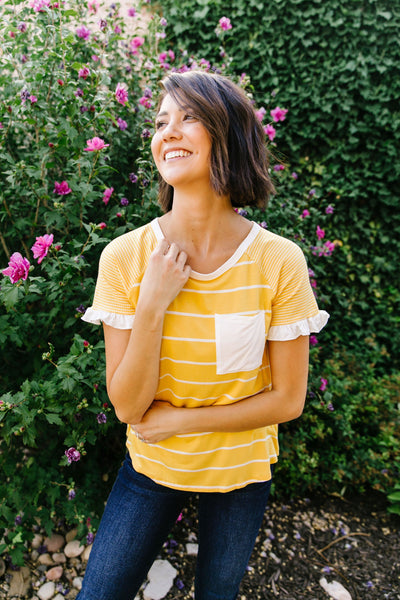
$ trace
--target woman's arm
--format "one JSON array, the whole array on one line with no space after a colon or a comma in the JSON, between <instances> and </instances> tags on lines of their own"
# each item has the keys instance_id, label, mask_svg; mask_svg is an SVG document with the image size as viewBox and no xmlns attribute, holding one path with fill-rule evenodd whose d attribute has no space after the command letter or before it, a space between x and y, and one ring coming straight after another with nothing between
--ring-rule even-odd
<instances>
[{"instance_id":1,"label":"woman's arm","mask_svg":"<svg viewBox=\"0 0 400 600\"><path fill-rule=\"evenodd\" d=\"M142 281L132 330L119 330L104 324L104 331L106 354L106 375L108 395L115 409L117 416L121 421L133 423L140 421L153 400L158 386L160 353L164 315L169 305L184 286L190 275L190 267L186 264L187 256L173 243L170 247L166 240L162 240L152 254Z\"/></svg>"},{"instance_id":2,"label":"woman's arm","mask_svg":"<svg viewBox=\"0 0 400 600\"><path fill-rule=\"evenodd\" d=\"M309 342L308 336L302 336L292 341L268 341L272 381L272 389L228 405L197 408L175 408L165 402L154 402L145 414L141 422L134 423L134 428L147 442L155 443L179 433L190 433L210 431L215 432L225 432L244 431L291 420L300 416L304 406L307 386L308 370Z\"/></svg>"}]
</instances>

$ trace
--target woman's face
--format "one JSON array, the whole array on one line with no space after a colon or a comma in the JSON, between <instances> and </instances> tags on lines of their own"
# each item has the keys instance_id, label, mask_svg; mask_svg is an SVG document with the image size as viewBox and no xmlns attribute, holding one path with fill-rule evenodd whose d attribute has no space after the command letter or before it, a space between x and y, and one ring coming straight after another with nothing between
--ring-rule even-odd
<instances>
[{"instance_id":1,"label":"woman's face","mask_svg":"<svg viewBox=\"0 0 400 600\"><path fill-rule=\"evenodd\" d=\"M156 131L152 140L151 147L154 159L159 172L164 180L173 187L185 186L189 184L210 183L211 138L207 130L190 108L179 106L168 93L163 100L155 123Z\"/></svg>"}]
</instances>

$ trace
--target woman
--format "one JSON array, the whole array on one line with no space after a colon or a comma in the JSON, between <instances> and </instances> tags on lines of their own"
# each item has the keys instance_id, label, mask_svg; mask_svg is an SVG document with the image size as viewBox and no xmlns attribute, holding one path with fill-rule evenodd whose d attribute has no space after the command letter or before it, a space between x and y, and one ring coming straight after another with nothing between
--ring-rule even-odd
<instances>
[{"instance_id":1,"label":"woman","mask_svg":"<svg viewBox=\"0 0 400 600\"><path fill-rule=\"evenodd\" d=\"M127 424L127 456L114 485L92 549L79 600L133 600L189 494L196 493L199 499L199 543L195 587L195 600L232 600L236 598L265 510L278 451L277 424L299 417L303 408L307 384L309 332L321 330L329 315L318 309L309 282L307 267L301 250L293 243L241 217L231 206L263 205L273 189L269 176L264 132L245 93L223 76L197 71L170 75L164 80L151 148L160 176L160 203L166 214L149 224L114 240L103 250L93 306L85 313L84 320L104 324L107 390L119 419Z\"/></svg>"}]
</instances>

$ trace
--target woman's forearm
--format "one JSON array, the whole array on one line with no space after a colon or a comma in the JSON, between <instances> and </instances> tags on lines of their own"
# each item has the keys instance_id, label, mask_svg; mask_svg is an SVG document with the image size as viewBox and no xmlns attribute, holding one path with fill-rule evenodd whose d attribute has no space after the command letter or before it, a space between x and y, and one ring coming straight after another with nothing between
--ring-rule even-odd
<instances>
[{"instance_id":1,"label":"woman's forearm","mask_svg":"<svg viewBox=\"0 0 400 600\"><path fill-rule=\"evenodd\" d=\"M134 322L124 356L113 374L108 386L108 392L110 399L114 406L117 416L122 422L138 423L154 399L158 385L159 377L159 362L164 316L163 310L158 312L139 309L136 313Z\"/></svg>"}]
</instances>

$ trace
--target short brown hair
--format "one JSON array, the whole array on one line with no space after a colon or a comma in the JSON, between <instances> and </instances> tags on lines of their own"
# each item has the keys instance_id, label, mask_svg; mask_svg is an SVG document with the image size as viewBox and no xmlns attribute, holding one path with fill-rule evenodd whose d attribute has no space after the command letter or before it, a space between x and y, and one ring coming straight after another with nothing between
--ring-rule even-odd
<instances>
[{"instance_id":1,"label":"short brown hair","mask_svg":"<svg viewBox=\"0 0 400 600\"><path fill-rule=\"evenodd\" d=\"M183 73L171 73L160 82L162 89L158 104L159 108L165 96L169 93L179 105L189 107L210 134L212 142L211 157L211 185L219 195L229 195L233 206L252 206L265 207L271 194L275 192L269 173L269 153L266 146L264 130L255 113L253 105L242 89L225 76L204 71L193 70ZM159 204L166 213L172 208L173 188L159 176Z\"/></svg>"}]
</instances>

